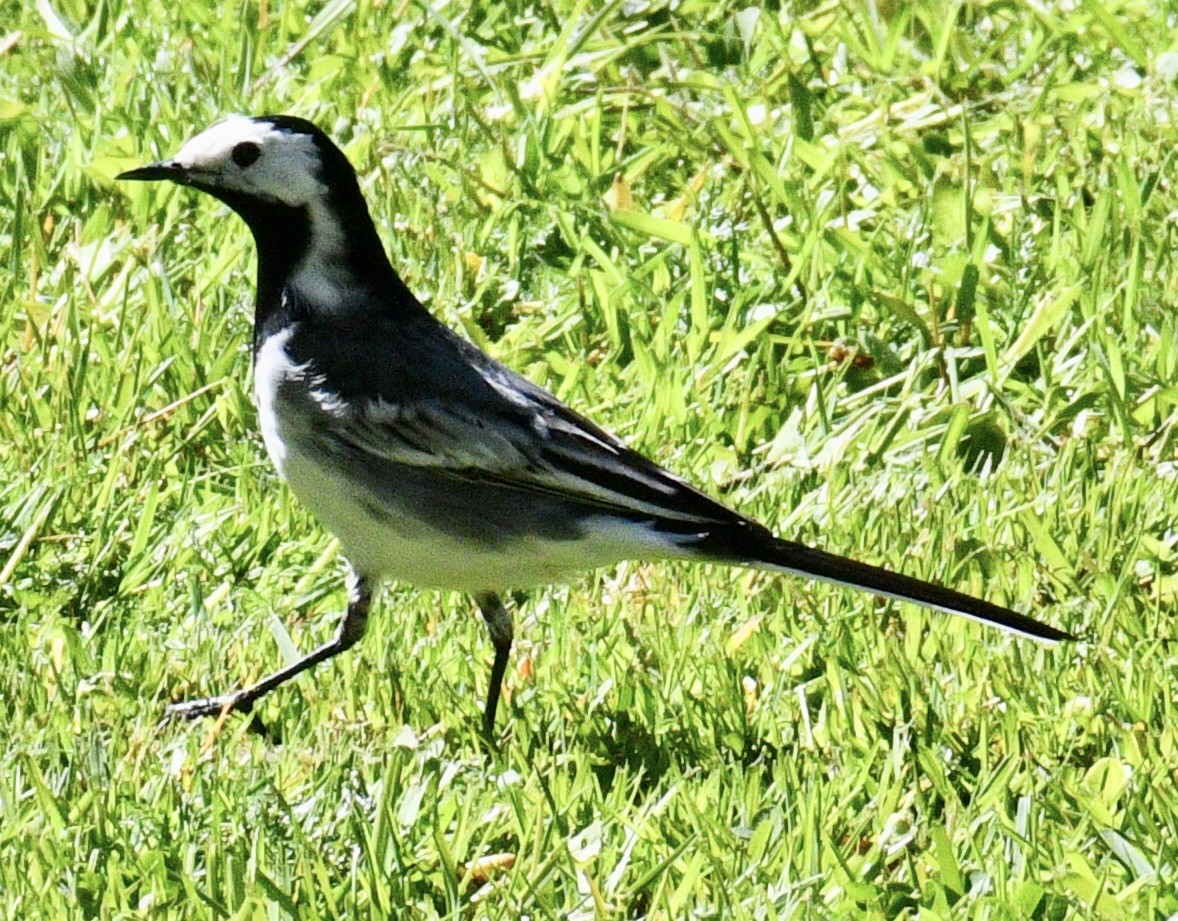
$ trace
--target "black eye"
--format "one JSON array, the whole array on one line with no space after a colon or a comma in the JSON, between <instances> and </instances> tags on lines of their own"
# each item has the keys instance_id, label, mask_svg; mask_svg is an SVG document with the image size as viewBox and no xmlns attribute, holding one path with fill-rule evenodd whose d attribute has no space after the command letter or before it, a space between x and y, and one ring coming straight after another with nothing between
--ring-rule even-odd
<instances>
[{"instance_id":1,"label":"black eye","mask_svg":"<svg viewBox=\"0 0 1178 921\"><path fill-rule=\"evenodd\" d=\"M234 162L243 169L248 167L252 164L260 157L261 151L259 145L253 142L243 142L238 144L232 149L231 156Z\"/></svg>"}]
</instances>

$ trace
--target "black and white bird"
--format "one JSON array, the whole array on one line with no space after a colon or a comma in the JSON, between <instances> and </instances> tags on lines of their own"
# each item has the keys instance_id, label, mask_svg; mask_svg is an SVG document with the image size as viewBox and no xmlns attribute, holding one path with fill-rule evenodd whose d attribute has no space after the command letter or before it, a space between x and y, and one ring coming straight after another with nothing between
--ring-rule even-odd
<instances>
[{"instance_id":1,"label":"black and white bird","mask_svg":"<svg viewBox=\"0 0 1178 921\"><path fill-rule=\"evenodd\" d=\"M347 608L336 637L300 660L249 687L225 695L173 705L176 716L195 717L250 710L256 700L295 675L353 646L363 635L375 586L383 579L470 593L482 614L495 649L483 725L491 732L514 632L499 592L549 583L626 559L715 561L811 577L988 623L1049 644L1073 637L1032 618L958 592L780 538L669 473L450 331L427 312L390 265L352 168L340 149L309 121L290 116L232 117L193 137L175 156L119 175L123 180L168 180L208 193L240 215L253 233L258 252L254 342L254 392L265 448L289 487L338 538L352 569Z\"/></svg>"}]
</instances>

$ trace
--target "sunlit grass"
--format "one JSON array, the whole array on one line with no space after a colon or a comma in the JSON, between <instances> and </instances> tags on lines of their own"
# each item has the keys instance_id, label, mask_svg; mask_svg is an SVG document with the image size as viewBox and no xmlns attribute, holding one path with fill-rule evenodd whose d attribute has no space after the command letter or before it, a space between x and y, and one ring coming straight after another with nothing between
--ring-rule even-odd
<instances>
[{"instance_id":1,"label":"sunlit grass","mask_svg":"<svg viewBox=\"0 0 1178 921\"><path fill-rule=\"evenodd\" d=\"M437 917L1166 917L1178 912L1178 660L1171 637L1178 594L1178 322L1174 252L1175 56L1161 6L1080 4L1059 16L1001 4L831 4L776 12L706 3L471 7L407 3L132 6L0 2L0 429L0 900L4 917ZM627 565L516 600L518 647L508 677L499 751L487 756L477 733L490 650L469 599L388 586L362 646L265 700L260 715L282 744L249 733L246 723L160 725L166 702L239 686L276 668L288 637L303 650L329 636L345 597L333 542L279 484L261 447L248 389L253 253L245 227L213 201L179 189L115 186L115 173L161 155L229 111L299 113L331 131L355 163L395 265L439 317L666 465L783 533L1027 610L1087 640L1058 651L834 587L717 567Z\"/></svg>"}]
</instances>

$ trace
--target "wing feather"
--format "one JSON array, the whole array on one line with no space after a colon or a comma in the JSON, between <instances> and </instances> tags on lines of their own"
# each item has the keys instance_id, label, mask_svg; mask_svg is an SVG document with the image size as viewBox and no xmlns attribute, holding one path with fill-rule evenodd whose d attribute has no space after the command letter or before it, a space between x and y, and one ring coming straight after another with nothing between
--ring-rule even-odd
<instances>
[{"instance_id":1,"label":"wing feather","mask_svg":"<svg viewBox=\"0 0 1178 921\"><path fill-rule=\"evenodd\" d=\"M737 515L558 403L545 405L537 401L503 400L497 413L475 415L468 406L432 400L393 402L386 398L364 402L336 400L319 380L313 399L324 412L317 428L326 428L334 439L383 463L436 471L441 476L550 495L632 518L655 519L698 527L731 522Z\"/></svg>"}]
</instances>

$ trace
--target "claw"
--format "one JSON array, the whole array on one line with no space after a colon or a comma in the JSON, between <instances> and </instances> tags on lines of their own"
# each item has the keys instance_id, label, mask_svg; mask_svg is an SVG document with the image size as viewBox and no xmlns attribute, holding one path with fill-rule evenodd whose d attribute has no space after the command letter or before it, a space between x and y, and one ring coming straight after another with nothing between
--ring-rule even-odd
<instances>
[{"instance_id":1,"label":"claw","mask_svg":"<svg viewBox=\"0 0 1178 921\"><path fill-rule=\"evenodd\" d=\"M213 697L197 699L170 704L166 710L166 716L175 719L192 720L209 717L219 718L232 712L251 713L253 701L247 698L243 700L240 692Z\"/></svg>"}]
</instances>

